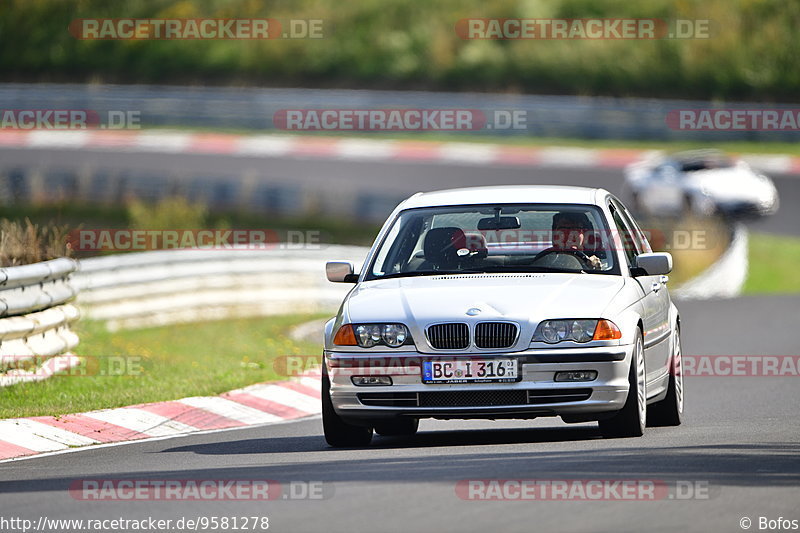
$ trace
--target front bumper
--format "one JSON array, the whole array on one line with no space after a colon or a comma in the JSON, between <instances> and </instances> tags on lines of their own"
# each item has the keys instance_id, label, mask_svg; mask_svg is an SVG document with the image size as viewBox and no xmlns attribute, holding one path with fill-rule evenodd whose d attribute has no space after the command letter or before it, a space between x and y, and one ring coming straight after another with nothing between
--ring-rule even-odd
<instances>
[{"instance_id":1,"label":"front bumper","mask_svg":"<svg viewBox=\"0 0 800 533\"><path fill-rule=\"evenodd\" d=\"M622 408L627 397L629 386L628 377L633 345L583 348L535 349L512 353L432 355L413 352L348 353L338 352L325 352L325 362L331 382L331 398L335 410L342 418L354 421L378 418L404 417L425 418L528 418L565 415L576 417L613 412ZM509 357L519 359L521 380L512 383L426 384L422 382L419 362L429 358L454 359L467 357ZM555 382L556 371L595 370L598 374L596 380L580 382ZM352 383L351 376L391 376L393 384L389 386L357 386Z\"/></svg>"},{"instance_id":2,"label":"front bumper","mask_svg":"<svg viewBox=\"0 0 800 533\"><path fill-rule=\"evenodd\" d=\"M758 202L754 201L750 202L741 201L737 202L721 202L717 204L718 211L728 217L733 218L745 219L769 216L776 213L779 205L777 199L772 199L768 201Z\"/></svg>"}]
</instances>

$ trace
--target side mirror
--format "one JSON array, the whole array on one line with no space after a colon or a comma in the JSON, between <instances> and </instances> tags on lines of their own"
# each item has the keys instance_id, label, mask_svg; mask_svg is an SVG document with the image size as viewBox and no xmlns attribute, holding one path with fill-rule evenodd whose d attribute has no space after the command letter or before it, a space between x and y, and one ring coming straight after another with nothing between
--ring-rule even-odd
<instances>
[{"instance_id":1,"label":"side mirror","mask_svg":"<svg viewBox=\"0 0 800 533\"><path fill-rule=\"evenodd\" d=\"M326 275L328 280L332 282L347 283L356 283L358 279L358 275L354 273L354 266L352 262L346 261L330 261L326 263Z\"/></svg>"},{"instance_id":2,"label":"side mirror","mask_svg":"<svg viewBox=\"0 0 800 533\"><path fill-rule=\"evenodd\" d=\"M644 253L639 255L636 259L636 263L635 267L643 272L636 273L633 275L665 275L671 272L673 263L671 254L667 252L660 252L656 253Z\"/></svg>"}]
</instances>

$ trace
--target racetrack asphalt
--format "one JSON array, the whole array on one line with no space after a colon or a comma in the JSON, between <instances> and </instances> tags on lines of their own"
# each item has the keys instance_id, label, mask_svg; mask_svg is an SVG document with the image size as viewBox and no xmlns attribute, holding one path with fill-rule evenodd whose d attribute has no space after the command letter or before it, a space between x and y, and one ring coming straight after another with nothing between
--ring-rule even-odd
<instances>
[{"instance_id":1,"label":"racetrack asphalt","mask_svg":"<svg viewBox=\"0 0 800 533\"><path fill-rule=\"evenodd\" d=\"M93 449L0 464L0 517L63 518L159 518L176 520L182 517L269 516L271 531L312 532L415 531L740 531L739 520L749 516L756 530L759 517L800 519L800 417L796 414L800 396L797 377L686 377L687 412L684 424L676 428L649 428L643 438L602 440L593 424L567 425L552 417L528 421L422 421L420 434L412 440L378 437L365 449L330 449L323 440L319 418L275 425ZM784 355L796 353L798 295L681 303L685 355ZM461 499L455 489L458 481L471 479L608 480L654 480L672 486L683 482L699 489L701 498L648 501L480 501ZM277 500L265 502L242 501L82 501L68 492L72 482L85 479L184 480L235 479L280 481L284 490ZM290 483L322 483L324 499L282 499Z\"/></svg>"},{"instance_id":2,"label":"racetrack asphalt","mask_svg":"<svg viewBox=\"0 0 800 533\"><path fill-rule=\"evenodd\" d=\"M85 149L81 150L61 149L48 147L19 149L3 147L0 151L0 172L21 168L62 171L69 170L80 173L90 169L102 169L111 173L124 172L178 179L195 178L240 180L244 176L253 176L271 185L288 185L335 194L339 191L366 191L373 195L384 190L389 198L398 200L419 191L486 185L541 184L570 185L605 188L620 196L623 177L622 169L570 167L570 160L563 161L563 166L472 165L468 162L427 162L350 160L320 157L304 158L282 156L256 157L193 153L134 153L122 151ZM778 190L782 207L776 214L750 224L754 230L787 235L800 236L800 186L800 176L792 174L776 174L772 176Z\"/></svg>"}]
</instances>

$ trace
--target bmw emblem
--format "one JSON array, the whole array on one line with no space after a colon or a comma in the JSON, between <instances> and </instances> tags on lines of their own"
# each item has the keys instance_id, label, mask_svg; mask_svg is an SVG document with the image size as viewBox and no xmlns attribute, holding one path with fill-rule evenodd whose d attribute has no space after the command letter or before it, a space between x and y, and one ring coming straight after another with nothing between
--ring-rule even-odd
<instances>
[{"instance_id":1,"label":"bmw emblem","mask_svg":"<svg viewBox=\"0 0 800 533\"><path fill-rule=\"evenodd\" d=\"M465 313L469 316L475 316L481 313L481 309L477 308L471 308Z\"/></svg>"}]
</instances>

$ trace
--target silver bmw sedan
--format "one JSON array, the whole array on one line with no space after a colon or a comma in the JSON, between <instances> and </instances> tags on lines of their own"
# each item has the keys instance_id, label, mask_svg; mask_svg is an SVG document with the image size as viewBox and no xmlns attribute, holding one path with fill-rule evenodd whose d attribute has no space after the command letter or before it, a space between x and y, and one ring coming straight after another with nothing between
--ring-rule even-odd
<instances>
[{"instance_id":1,"label":"silver bmw sedan","mask_svg":"<svg viewBox=\"0 0 800 533\"><path fill-rule=\"evenodd\" d=\"M331 261L326 266L329 281L354 284L335 317L326 323L322 388L323 429L331 446L367 446L374 435L414 435L422 418L451 419L496 419L559 416L567 423L597 421L604 437L640 437L647 425L680 425L683 411L679 314L666 288L673 261L669 253L653 253L645 234L619 200L603 189L545 186L495 186L418 193L401 203L385 222L359 273L351 262Z\"/></svg>"}]
</instances>

